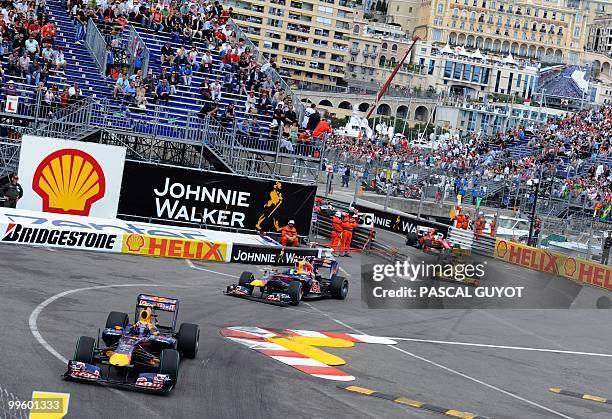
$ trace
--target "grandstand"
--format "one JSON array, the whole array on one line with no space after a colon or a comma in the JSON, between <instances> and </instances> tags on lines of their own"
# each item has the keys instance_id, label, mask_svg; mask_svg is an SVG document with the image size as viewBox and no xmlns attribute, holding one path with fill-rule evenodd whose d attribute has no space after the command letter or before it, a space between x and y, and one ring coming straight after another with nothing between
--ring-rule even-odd
<instances>
[{"instance_id":1,"label":"grandstand","mask_svg":"<svg viewBox=\"0 0 612 419\"><path fill-rule=\"evenodd\" d=\"M56 27L55 46L62 47L67 63L65 74L51 69L45 88L57 92L54 104L47 104L43 87L36 89L19 74L6 74L1 106L4 112L7 96L19 96L17 114L2 113L4 120L19 132L124 145L128 148L128 158L198 167L253 176L311 182L315 179L318 168L320 142L316 141L296 149L281 139L282 129L270 130L273 118L271 109L256 115L246 109L247 95L223 90L218 105L220 111L217 117L202 112L205 101L199 92L203 82L223 81L232 72L224 71L218 48L210 48L213 64L210 72L197 71L193 74L191 85L179 84L167 102L153 104L152 96L161 74L160 53L162 45L169 41L175 52L183 45L168 32L154 32L135 21L116 36L119 45L128 52L133 48L135 40L147 49L149 72L144 75L153 85L147 91L148 105L140 107L114 96L115 79L105 76L106 45L113 37L101 33L108 33L102 20L88 22L86 43L78 43L75 22L59 0L48 0L43 12ZM303 106L272 67L267 64L266 74L275 88L282 87L287 92L285 106L294 106L297 121L301 121ZM253 45L230 20L228 24L240 42L260 64L265 62ZM74 96L68 103L60 103L61 91L78 86L82 94L78 101ZM235 117L229 123L218 118L230 105L234 105ZM194 39L191 43L201 54L210 47L209 43ZM8 62L8 55L1 58L6 69ZM13 134L5 129L0 135L6 137ZM133 59L128 65L134 70Z\"/></svg>"},{"instance_id":2,"label":"grandstand","mask_svg":"<svg viewBox=\"0 0 612 419\"><path fill-rule=\"evenodd\" d=\"M549 106L572 110L581 110L588 93L588 84L591 78L591 68L587 66L568 65L570 66L556 66L542 70L538 79L538 92L545 96L545 103ZM535 97L539 97L536 93Z\"/></svg>"}]
</instances>

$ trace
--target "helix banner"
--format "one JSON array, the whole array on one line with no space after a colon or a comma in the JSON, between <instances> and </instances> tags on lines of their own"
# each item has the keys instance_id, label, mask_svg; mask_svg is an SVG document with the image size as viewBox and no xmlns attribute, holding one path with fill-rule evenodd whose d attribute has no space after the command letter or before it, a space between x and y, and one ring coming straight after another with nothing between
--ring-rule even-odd
<instances>
[{"instance_id":1,"label":"helix banner","mask_svg":"<svg viewBox=\"0 0 612 419\"><path fill-rule=\"evenodd\" d=\"M612 291L612 268L598 263L566 255L561 253L540 249L509 241L497 239L494 254L495 258L531 269L552 274L556 274L563 277L574 281L599 287Z\"/></svg>"}]
</instances>

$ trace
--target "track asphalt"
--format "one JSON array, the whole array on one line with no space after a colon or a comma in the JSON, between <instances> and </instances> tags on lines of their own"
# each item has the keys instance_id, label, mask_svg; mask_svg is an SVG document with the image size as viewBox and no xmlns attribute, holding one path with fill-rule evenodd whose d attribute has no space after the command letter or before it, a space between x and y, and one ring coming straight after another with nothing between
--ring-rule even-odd
<instances>
[{"instance_id":1,"label":"track asphalt","mask_svg":"<svg viewBox=\"0 0 612 419\"><path fill-rule=\"evenodd\" d=\"M351 280L349 296L346 301L326 300L315 301L290 309L222 296L221 291L245 269L258 273L258 268L239 265L208 264L178 260L0 245L0 260L4 261L0 270L0 388L28 401L33 390L71 393L68 418L347 418L441 418L439 414L337 388L340 383L313 378L218 335L221 327L250 326L344 332L413 339L482 344L478 346L399 340L397 346L371 345L328 349L348 362L340 368L358 378L350 384L447 408L493 418L531 419L560 417L594 419L612 418L612 406L551 393L548 388L554 387L611 398L610 382L612 357L558 351L612 354L612 313L607 310L368 310L360 301L360 256L340 259ZM167 397L62 381L65 366L60 358L71 358L77 335L95 336L111 310L133 312L136 295L141 292L180 298L179 321L198 323L201 328L200 349L197 359L183 361L177 388ZM36 339L28 322L38 306L37 329L47 346ZM528 279L530 271L507 265L507 276ZM53 301L41 309L39 305L52 296L75 289L101 287L70 293ZM587 297L603 291L587 289Z\"/></svg>"}]
</instances>

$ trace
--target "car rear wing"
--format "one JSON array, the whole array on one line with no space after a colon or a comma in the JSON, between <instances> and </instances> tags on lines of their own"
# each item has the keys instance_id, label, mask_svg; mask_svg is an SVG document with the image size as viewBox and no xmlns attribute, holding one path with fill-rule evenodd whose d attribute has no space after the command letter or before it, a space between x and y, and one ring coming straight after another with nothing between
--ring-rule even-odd
<instances>
[{"instance_id":1,"label":"car rear wing","mask_svg":"<svg viewBox=\"0 0 612 419\"><path fill-rule=\"evenodd\" d=\"M178 299L149 295L144 294L140 294L137 299L137 304L135 305L139 308L144 307L149 307L156 310L171 312L178 312Z\"/></svg>"}]
</instances>

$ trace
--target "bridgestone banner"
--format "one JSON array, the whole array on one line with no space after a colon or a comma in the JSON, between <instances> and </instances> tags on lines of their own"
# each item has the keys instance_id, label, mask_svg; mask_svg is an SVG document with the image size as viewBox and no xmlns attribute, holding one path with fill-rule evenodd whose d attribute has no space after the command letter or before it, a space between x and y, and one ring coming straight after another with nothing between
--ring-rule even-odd
<instances>
[{"instance_id":1,"label":"bridgestone banner","mask_svg":"<svg viewBox=\"0 0 612 419\"><path fill-rule=\"evenodd\" d=\"M311 248L304 248L284 247L286 248L233 244L232 249L231 258L230 262L235 263L251 264L256 265L291 266L302 257L311 256L319 257L319 250Z\"/></svg>"},{"instance_id":2,"label":"bridgestone banner","mask_svg":"<svg viewBox=\"0 0 612 419\"><path fill-rule=\"evenodd\" d=\"M158 222L185 226L196 225L204 228L213 226L270 232L279 232L292 218L299 235L308 235L316 190L315 186L308 186L285 182L254 179L234 175L134 162L126 162L118 211L121 217L139 217Z\"/></svg>"},{"instance_id":3,"label":"bridgestone banner","mask_svg":"<svg viewBox=\"0 0 612 419\"><path fill-rule=\"evenodd\" d=\"M98 232L77 231L68 229L54 228L43 228L10 223L6 227L1 242L21 244L30 244L42 246L70 248L88 250L115 251L120 243L120 234L113 234Z\"/></svg>"},{"instance_id":4,"label":"bridgestone banner","mask_svg":"<svg viewBox=\"0 0 612 419\"><path fill-rule=\"evenodd\" d=\"M408 217L367 207L360 205L353 205L360 213L368 213L367 221L373 223L375 228L379 228L385 230L394 232L405 235L409 232L415 233L420 229L436 228L440 234L444 235L444 237L448 237L448 225L443 224L415 217Z\"/></svg>"}]
</instances>

